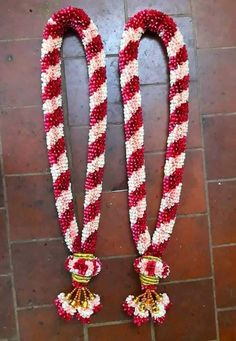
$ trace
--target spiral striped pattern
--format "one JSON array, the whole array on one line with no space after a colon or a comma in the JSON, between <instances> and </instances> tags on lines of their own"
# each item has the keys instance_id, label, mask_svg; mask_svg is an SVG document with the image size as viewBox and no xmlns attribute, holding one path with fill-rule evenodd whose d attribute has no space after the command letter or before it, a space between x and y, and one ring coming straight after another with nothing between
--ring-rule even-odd
<instances>
[{"instance_id":1,"label":"spiral striped pattern","mask_svg":"<svg viewBox=\"0 0 236 341\"><path fill-rule=\"evenodd\" d=\"M185 157L186 139L188 127L189 70L187 50L180 32L172 18L156 10L145 10L139 12L128 20L123 33L119 57L120 78L124 108L124 122L128 184L129 214L132 234L139 254L151 254L160 256L164 250L172 232L176 217L176 211L179 203L182 184L182 176ZM169 101L169 123L166 155L161 202L155 230L152 239L147 226L145 173L144 154L144 132L141 102L140 85L138 69L138 49L141 37L146 30L156 33L161 39L167 51L170 76Z\"/></svg>"},{"instance_id":2,"label":"spiral striped pattern","mask_svg":"<svg viewBox=\"0 0 236 341\"><path fill-rule=\"evenodd\" d=\"M97 29L93 22L83 10L71 7L59 11L52 15L45 27L43 37L41 55L41 69L42 93L44 120L49 161L53 182L53 186L57 210L60 226L64 236L66 244L71 252L78 252L93 253L96 241L96 233L98 228L100 215L100 203L102 188L102 184L104 169L104 156L106 132L107 90L105 59L105 55L102 41ZM76 219L71 184L71 178L65 141L64 130L64 121L62 103L62 90L61 59L60 52L64 33L69 28L75 30L82 41L85 52L88 65L89 83L90 117L90 123L88 143L88 152L87 169L85 185L85 194L83 224L82 235L80 236Z\"/></svg>"}]
</instances>

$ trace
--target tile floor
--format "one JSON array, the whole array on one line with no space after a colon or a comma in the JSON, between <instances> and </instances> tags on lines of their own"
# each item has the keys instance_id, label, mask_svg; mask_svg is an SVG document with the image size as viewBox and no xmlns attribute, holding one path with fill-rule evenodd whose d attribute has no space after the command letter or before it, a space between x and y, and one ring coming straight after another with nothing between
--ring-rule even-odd
<instances>
[{"instance_id":1,"label":"tile floor","mask_svg":"<svg viewBox=\"0 0 236 341\"><path fill-rule=\"evenodd\" d=\"M236 226L236 140L235 136L236 118L236 49L235 0L217 0L213 1L195 0L83 0L79 1L11 0L0 2L0 71L1 75L0 98L1 169L0 202L0 340L19 341L119 341L123 340L150 341L236 341ZM172 270L171 276L160 285L170 294L174 304L165 324L159 328L149 324L136 329L121 309L121 302L131 291L138 292L138 280L132 268L135 251L129 232L121 100L117 64L117 56L123 26L128 17L144 7L159 9L171 15L179 25L187 43L191 67L190 125L184 187L175 230L165 257ZM91 325L84 327L77 322L65 323L57 317L52 301L58 291L69 286L70 278L63 268L66 252L58 227L47 160L40 95L40 46L43 27L52 12L68 4L83 8L92 17L104 39L107 56L108 88L109 96L106 165L102 206L102 216L96 253L103 261L103 271L90 285L102 295L104 307L101 313L94 317ZM139 57L145 129L145 143L148 190L148 215L151 231L154 226L159 202L168 115L167 100L167 75L165 55L158 40L146 34L141 43ZM80 213L83 199L83 182L85 177L88 115L87 69L81 44L73 34L67 34L63 43L64 91L67 95L65 109L68 118L67 135L70 140L73 169L73 185Z\"/></svg>"}]
</instances>

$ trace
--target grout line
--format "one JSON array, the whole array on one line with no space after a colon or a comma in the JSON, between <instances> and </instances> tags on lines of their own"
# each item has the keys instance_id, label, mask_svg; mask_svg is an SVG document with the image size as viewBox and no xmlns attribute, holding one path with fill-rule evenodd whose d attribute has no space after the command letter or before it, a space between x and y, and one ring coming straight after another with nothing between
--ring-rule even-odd
<instances>
[{"instance_id":1,"label":"grout line","mask_svg":"<svg viewBox=\"0 0 236 341\"><path fill-rule=\"evenodd\" d=\"M129 320L126 319L124 320L110 321L106 322L90 323L87 327L89 328L87 329L94 327L99 327L108 326L117 325L130 323L132 321L131 319Z\"/></svg>"},{"instance_id":2,"label":"grout line","mask_svg":"<svg viewBox=\"0 0 236 341\"><path fill-rule=\"evenodd\" d=\"M66 56L62 57L63 62L64 61L69 60L84 59L86 60L86 58L85 53L84 55L78 54L76 54L72 56ZM112 58L116 57L117 59L118 55L118 51L117 53L106 53L106 58Z\"/></svg>"},{"instance_id":3,"label":"grout line","mask_svg":"<svg viewBox=\"0 0 236 341\"><path fill-rule=\"evenodd\" d=\"M32 40L40 40L41 42L42 38L40 37L23 37L21 38L17 38L13 39L15 38L7 39L2 39L1 38L0 43L13 42L29 41Z\"/></svg>"},{"instance_id":4,"label":"grout line","mask_svg":"<svg viewBox=\"0 0 236 341\"><path fill-rule=\"evenodd\" d=\"M207 212L203 212L201 213L185 214L177 214L177 216L175 217L180 218L191 218L198 217L207 216Z\"/></svg>"},{"instance_id":5,"label":"grout line","mask_svg":"<svg viewBox=\"0 0 236 341\"><path fill-rule=\"evenodd\" d=\"M0 164L2 176L2 181L4 200L4 205L6 210L5 213L6 221L6 225L7 241L8 247L9 265L11 273L10 275L11 281L12 291L11 289L12 295L13 304L15 323L16 333L16 337L19 341L20 340L19 321L18 322L17 307L17 303L15 285L13 267L13 261L10 244L10 224L9 219L8 202L7 197L6 180L4 172L4 167L2 145L1 136L0 139Z\"/></svg>"},{"instance_id":6,"label":"grout line","mask_svg":"<svg viewBox=\"0 0 236 341\"><path fill-rule=\"evenodd\" d=\"M168 86L169 85L168 80L166 81L155 82L149 83L140 83L140 86L141 88L147 86L157 86L164 85ZM197 79L190 79L190 86L191 84L195 84L197 83Z\"/></svg>"},{"instance_id":7,"label":"grout line","mask_svg":"<svg viewBox=\"0 0 236 341\"><path fill-rule=\"evenodd\" d=\"M212 280L213 278L213 276L206 276L208 277L192 278L190 279L176 280L162 282L159 284L164 285L169 285L176 284L187 283L198 282L208 280Z\"/></svg>"},{"instance_id":8,"label":"grout line","mask_svg":"<svg viewBox=\"0 0 236 341\"><path fill-rule=\"evenodd\" d=\"M225 244L213 245L212 247L213 249L217 248L232 247L236 246L236 243L227 243L229 244Z\"/></svg>"},{"instance_id":9,"label":"grout line","mask_svg":"<svg viewBox=\"0 0 236 341\"><path fill-rule=\"evenodd\" d=\"M10 106L0 105L0 109L3 110L13 110L24 109L39 108L37 109L42 110L42 107L39 105L34 105L18 106Z\"/></svg>"},{"instance_id":10,"label":"grout line","mask_svg":"<svg viewBox=\"0 0 236 341\"><path fill-rule=\"evenodd\" d=\"M236 306L231 306L231 307L217 308L217 312L234 311L236 310Z\"/></svg>"},{"instance_id":11,"label":"grout line","mask_svg":"<svg viewBox=\"0 0 236 341\"><path fill-rule=\"evenodd\" d=\"M184 214L178 214L177 213L176 218L192 218L203 217L207 216L207 212L202 212L200 213ZM148 218L148 221L151 221L156 220L156 217L151 217L153 218Z\"/></svg>"},{"instance_id":12,"label":"grout line","mask_svg":"<svg viewBox=\"0 0 236 341\"><path fill-rule=\"evenodd\" d=\"M217 340L220 340L219 334L219 330L218 317L216 307L217 309L216 300L216 287L214 275L215 275L214 266L213 252L212 247L211 222L210 217L210 212L208 192L207 175L206 163L205 152L205 146L203 132L203 120L201 119L201 115L199 115L201 132L202 146L203 169L204 184L205 194L207 213L208 226L209 246L210 260L211 264L212 282L213 304L214 304L215 326L216 336ZM194 44L195 56L196 60L196 64L197 76L199 71L198 65L197 42L197 33L195 19L193 15L192 20L193 26ZM201 83L197 82L197 96L198 102L197 100L199 112L201 112L200 109L199 96L200 84ZM192 1L194 0L190 0L191 11L193 14L193 10Z\"/></svg>"},{"instance_id":13,"label":"grout line","mask_svg":"<svg viewBox=\"0 0 236 341\"><path fill-rule=\"evenodd\" d=\"M129 190L126 188L122 189L114 190L105 190L103 191L104 195L106 192L107 194L110 193L115 193L113 194L117 193L126 192Z\"/></svg>"},{"instance_id":14,"label":"grout line","mask_svg":"<svg viewBox=\"0 0 236 341\"><path fill-rule=\"evenodd\" d=\"M221 182L225 182L236 181L236 177L232 177L234 178L228 178L212 179L209 180L207 178L206 181L208 183L215 183L217 182L220 186L221 184Z\"/></svg>"},{"instance_id":15,"label":"grout line","mask_svg":"<svg viewBox=\"0 0 236 341\"><path fill-rule=\"evenodd\" d=\"M88 341L89 340L88 333L88 326L84 324L83 329L83 331L84 341Z\"/></svg>"},{"instance_id":16,"label":"grout line","mask_svg":"<svg viewBox=\"0 0 236 341\"><path fill-rule=\"evenodd\" d=\"M151 341L156 341L157 340L156 335L156 334L153 321L152 320L150 324L151 334Z\"/></svg>"},{"instance_id":17,"label":"grout line","mask_svg":"<svg viewBox=\"0 0 236 341\"><path fill-rule=\"evenodd\" d=\"M133 258L137 256L137 254L130 254L126 255L120 255L108 256L104 256L98 257L102 260L109 260L118 259L129 258Z\"/></svg>"},{"instance_id":18,"label":"grout line","mask_svg":"<svg viewBox=\"0 0 236 341\"><path fill-rule=\"evenodd\" d=\"M3 277L7 277L11 276L11 275L10 271L9 273L2 273L0 274L0 278Z\"/></svg>"},{"instance_id":19,"label":"grout line","mask_svg":"<svg viewBox=\"0 0 236 341\"><path fill-rule=\"evenodd\" d=\"M235 116L236 114L236 112L229 112L225 113L219 112L217 113L203 113L201 116L205 118L212 117L216 117L221 116L219 117Z\"/></svg>"},{"instance_id":20,"label":"grout line","mask_svg":"<svg viewBox=\"0 0 236 341\"><path fill-rule=\"evenodd\" d=\"M38 239L36 238L32 239L16 240L10 241L10 245L20 244L24 244L38 242L45 242L58 241L62 241L63 239L63 237L51 237L47 238L38 238Z\"/></svg>"},{"instance_id":21,"label":"grout line","mask_svg":"<svg viewBox=\"0 0 236 341\"><path fill-rule=\"evenodd\" d=\"M230 46L220 47L214 46L216 47L196 47L198 51L199 50L223 50L232 49L236 49L236 46Z\"/></svg>"},{"instance_id":22,"label":"grout line","mask_svg":"<svg viewBox=\"0 0 236 341\"><path fill-rule=\"evenodd\" d=\"M5 174L5 177L9 178L10 177L20 177L35 176L48 175L50 174L49 171L44 171L46 172L41 172L25 173L19 173Z\"/></svg>"},{"instance_id":23,"label":"grout line","mask_svg":"<svg viewBox=\"0 0 236 341\"><path fill-rule=\"evenodd\" d=\"M159 150L157 151L147 151L146 150L145 155L163 155L165 154L165 150ZM186 148L186 152L190 152L203 151L203 147L194 147L190 148Z\"/></svg>"},{"instance_id":24,"label":"grout line","mask_svg":"<svg viewBox=\"0 0 236 341\"><path fill-rule=\"evenodd\" d=\"M128 1L126 0L124 0L124 8L125 20L125 24L127 22L129 17L128 16Z\"/></svg>"},{"instance_id":25,"label":"grout line","mask_svg":"<svg viewBox=\"0 0 236 341\"><path fill-rule=\"evenodd\" d=\"M18 310L16 311L19 311L30 310L35 309L50 308L54 306L53 304L44 304L40 305L37 305L23 306L15 308Z\"/></svg>"},{"instance_id":26,"label":"grout line","mask_svg":"<svg viewBox=\"0 0 236 341\"><path fill-rule=\"evenodd\" d=\"M86 60L86 56L84 55L83 55L77 54L79 55L67 56L62 57L62 60L65 61L69 60L82 59Z\"/></svg>"}]
</instances>

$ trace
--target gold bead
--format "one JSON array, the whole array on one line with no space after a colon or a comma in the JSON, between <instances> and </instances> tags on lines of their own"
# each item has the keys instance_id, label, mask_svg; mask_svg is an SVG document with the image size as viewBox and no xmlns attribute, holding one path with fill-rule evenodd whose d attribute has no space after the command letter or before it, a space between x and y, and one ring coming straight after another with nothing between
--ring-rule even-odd
<instances>
[{"instance_id":1,"label":"gold bead","mask_svg":"<svg viewBox=\"0 0 236 341\"><path fill-rule=\"evenodd\" d=\"M84 309L85 307L85 310L88 306L88 302L86 301L84 301L82 305Z\"/></svg>"},{"instance_id":2,"label":"gold bead","mask_svg":"<svg viewBox=\"0 0 236 341\"><path fill-rule=\"evenodd\" d=\"M71 296L71 293L68 293L65 298L68 300L70 300Z\"/></svg>"},{"instance_id":3,"label":"gold bead","mask_svg":"<svg viewBox=\"0 0 236 341\"><path fill-rule=\"evenodd\" d=\"M71 306L74 308L78 307L77 306L77 301L73 300L71 303Z\"/></svg>"},{"instance_id":4,"label":"gold bead","mask_svg":"<svg viewBox=\"0 0 236 341\"><path fill-rule=\"evenodd\" d=\"M153 307L152 305L152 312L157 313L159 311L158 307L154 305Z\"/></svg>"},{"instance_id":5,"label":"gold bead","mask_svg":"<svg viewBox=\"0 0 236 341\"><path fill-rule=\"evenodd\" d=\"M142 313L145 309L145 304L143 303L141 303L139 307L140 311L142 311Z\"/></svg>"}]
</instances>

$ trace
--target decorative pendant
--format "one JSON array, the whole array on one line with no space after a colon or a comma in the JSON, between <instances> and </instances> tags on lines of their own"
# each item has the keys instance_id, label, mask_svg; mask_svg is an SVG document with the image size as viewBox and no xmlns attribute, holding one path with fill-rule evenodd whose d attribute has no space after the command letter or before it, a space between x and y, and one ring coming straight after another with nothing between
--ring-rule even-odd
<instances>
[{"instance_id":1,"label":"decorative pendant","mask_svg":"<svg viewBox=\"0 0 236 341\"><path fill-rule=\"evenodd\" d=\"M152 256L143 256L135 260L134 265L135 270L139 275L142 289L144 292L136 297L132 295L128 296L123 304L124 311L130 316L132 316L135 324L139 326L148 321L149 321L150 317L153 319L154 323L163 323L165 319L167 310L170 308L171 304L169 297L166 293L158 294L156 288L160 278L166 278L169 274L169 266L160 259L160 258Z\"/></svg>"},{"instance_id":2,"label":"decorative pendant","mask_svg":"<svg viewBox=\"0 0 236 341\"><path fill-rule=\"evenodd\" d=\"M91 254L85 254L77 253L68 257L65 265L67 270L72 273L72 284L74 287L72 291L67 294L63 292L59 294L55 300L55 305L57 306L58 314L66 320L71 320L74 316L79 320L84 323L90 323L90 317L101 309L100 296L91 292L86 286L92 277L97 275L101 269L101 263L98 258Z\"/></svg>"}]
</instances>

